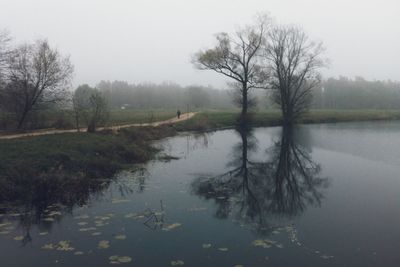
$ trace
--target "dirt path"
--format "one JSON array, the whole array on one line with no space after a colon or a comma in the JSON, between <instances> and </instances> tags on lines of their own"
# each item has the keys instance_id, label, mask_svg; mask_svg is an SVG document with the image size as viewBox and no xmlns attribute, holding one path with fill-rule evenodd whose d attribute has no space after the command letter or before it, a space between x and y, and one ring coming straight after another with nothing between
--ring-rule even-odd
<instances>
[{"instance_id":1,"label":"dirt path","mask_svg":"<svg viewBox=\"0 0 400 267\"><path fill-rule=\"evenodd\" d=\"M193 112L181 114L180 118L175 117L164 121L160 121L151 123L140 123L120 125L116 126L104 127L99 127L98 130L103 130L107 129L118 130L123 128L134 127L152 126L154 127L167 124L171 124L187 120L193 117L197 113ZM78 131L75 129L65 130L47 129L39 130L26 133L17 134L3 135L0 134L0 139L13 139L33 136L37 136L54 134L67 133L73 133ZM80 131L85 132L87 128L81 128Z\"/></svg>"}]
</instances>

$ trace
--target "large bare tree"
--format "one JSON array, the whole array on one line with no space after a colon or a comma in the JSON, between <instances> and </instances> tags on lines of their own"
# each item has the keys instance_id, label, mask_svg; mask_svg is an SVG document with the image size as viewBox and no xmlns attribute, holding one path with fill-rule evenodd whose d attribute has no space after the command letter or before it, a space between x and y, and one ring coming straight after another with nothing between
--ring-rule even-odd
<instances>
[{"instance_id":1,"label":"large bare tree","mask_svg":"<svg viewBox=\"0 0 400 267\"><path fill-rule=\"evenodd\" d=\"M321 57L322 52L324 51L322 43L312 42L300 28L292 26L275 26L269 33L264 56L268 60L264 63L270 67L270 86L273 90L273 101L278 104L282 110L283 118L285 124L292 124L302 116L308 109L310 105L312 97L312 89L320 83L320 76L318 72L320 67L324 66L324 61Z\"/></svg>"},{"instance_id":2,"label":"large bare tree","mask_svg":"<svg viewBox=\"0 0 400 267\"><path fill-rule=\"evenodd\" d=\"M249 102L248 91L254 88L264 88L267 78L267 74L260 60L260 53L264 44L267 33L270 26L270 19L265 15L257 18L256 23L239 30L232 34L224 33L220 33L216 35L217 44L213 48L199 51L194 57L193 62L197 68L204 70L212 70L234 80L235 87L240 93L241 117L245 118L248 112Z\"/></svg>"},{"instance_id":3,"label":"large bare tree","mask_svg":"<svg viewBox=\"0 0 400 267\"><path fill-rule=\"evenodd\" d=\"M70 83L73 71L73 67L68 57L64 57L55 49L51 48L46 40L38 40L32 45L25 44L20 46L12 52L8 60L8 67L7 74L8 84L6 90L6 95L9 100L9 104L13 106L13 110L16 115L18 130L22 127L29 113L42 103L56 103L64 99L66 90Z\"/></svg>"}]
</instances>

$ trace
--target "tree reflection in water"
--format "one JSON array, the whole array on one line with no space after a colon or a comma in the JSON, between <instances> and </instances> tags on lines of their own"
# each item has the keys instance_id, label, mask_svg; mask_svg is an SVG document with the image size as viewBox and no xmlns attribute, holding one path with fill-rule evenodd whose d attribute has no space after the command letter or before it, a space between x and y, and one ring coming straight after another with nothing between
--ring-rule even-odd
<instances>
[{"instance_id":1,"label":"tree reflection in water","mask_svg":"<svg viewBox=\"0 0 400 267\"><path fill-rule=\"evenodd\" d=\"M292 128L282 128L280 140L267 150L268 159L264 161L256 161L251 159L251 154L257 151L257 141L251 128L238 128L237 132L241 138L241 142L233 147L233 158L228 164L229 171L213 177L199 177L192 182L192 189L194 193L207 199L214 199L217 205L216 217L225 218L232 216L241 223L249 224L261 234L267 234L273 230L272 221L283 217L290 218L302 214L309 205L320 205L323 195L321 190L328 186L328 180L319 176L321 169L319 165L313 162L309 151L294 140L296 130Z\"/></svg>"}]
</instances>

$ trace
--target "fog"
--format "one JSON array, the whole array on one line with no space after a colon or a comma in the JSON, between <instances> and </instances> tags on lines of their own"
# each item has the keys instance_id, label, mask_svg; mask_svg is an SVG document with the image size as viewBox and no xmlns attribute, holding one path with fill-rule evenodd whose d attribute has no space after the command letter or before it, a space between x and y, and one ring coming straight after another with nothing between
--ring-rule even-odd
<instances>
[{"instance_id":1,"label":"fog","mask_svg":"<svg viewBox=\"0 0 400 267\"><path fill-rule=\"evenodd\" d=\"M301 25L312 39L323 41L327 49L326 55L331 61L329 68L322 70L325 77L342 75L351 76L361 76L370 80L400 80L397 61L400 56L400 19L398 12L400 5L397 0L335 0L249 0L245 1L231 0L107 0L34 0L0 0L0 28L8 29L14 38L15 43L31 41L37 38L46 38L63 53L71 55L71 60L75 66L74 85L85 83L95 86L100 80L123 80L131 83L172 81L184 85L196 84L226 89L226 80L216 73L196 70L190 62L191 56L198 50L213 44L214 33L224 31L231 32L238 26L251 22L252 17L258 12L268 11L279 23L288 23Z\"/></svg>"}]
</instances>

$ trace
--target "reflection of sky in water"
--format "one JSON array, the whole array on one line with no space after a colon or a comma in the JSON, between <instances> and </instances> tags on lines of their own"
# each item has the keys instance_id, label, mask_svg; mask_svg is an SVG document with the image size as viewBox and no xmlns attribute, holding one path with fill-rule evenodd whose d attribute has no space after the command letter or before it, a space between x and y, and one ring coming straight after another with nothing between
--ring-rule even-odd
<instances>
[{"instance_id":1,"label":"reflection of sky in water","mask_svg":"<svg viewBox=\"0 0 400 267\"><path fill-rule=\"evenodd\" d=\"M252 173L248 175L250 186L258 201L264 201L262 215L265 225L260 226L258 210L249 208L252 202L243 202L248 193L239 182L217 184L222 180L205 180L202 186L213 186L211 190L199 191L193 182L199 178L217 177L243 164L243 137L233 130L220 131L204 135L186 135L170 138L161 143L167 153L181 158L167 162L151 162L143 168L121 172L118 177L107 189L92 194L88 205L71 209L56 205L48 207L39 219L29 214L19 214L23 210L30 210L29 204L14 214L0 215L0 247L2 258L2 266L48 266L62 264L66 266L107 266L111 263L136 266L232 266L236 265L251 266L297 266L336 265L363 266L374 265L385 266L397 264L397 249L400 242L400 233L396 230L400 222L400 183L398 176L399 151L394 149L398 143L399 123L367 123L303 126L295 132L292 141L308 157L321 168L315 177L328 178L329 184L316 190L322 194L321 201L312 203L305 201L309 194L303 194L311 188L304 188L297 194L286 195L281 201L293 196L307 204L296 214L290 214L270 208L271 198L267 197L277 191L271 183L267 183L259 177L266 177L273 182L272 175L279 157L294 158L280 151L282 141L280 128L261 128L254 131L254 139L248 138L254 145L248 144L247 167ZM221 181L230 180L229 175Z\"/></svg>"}]
</instances>

